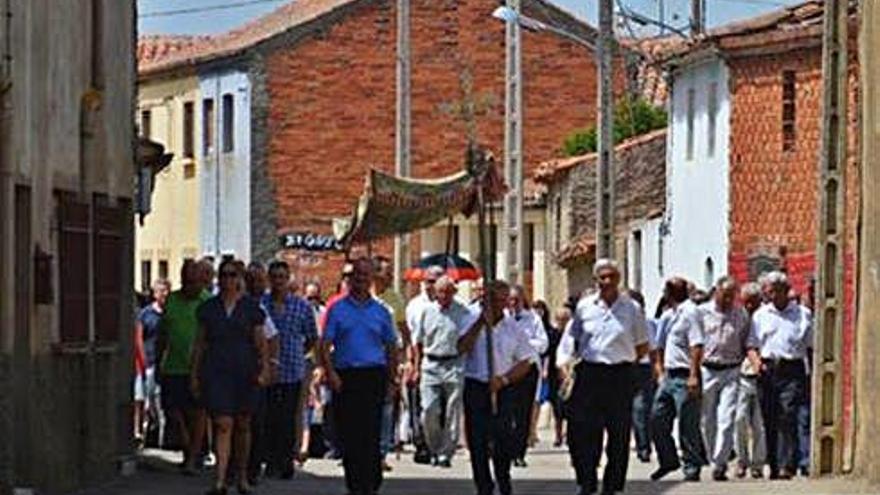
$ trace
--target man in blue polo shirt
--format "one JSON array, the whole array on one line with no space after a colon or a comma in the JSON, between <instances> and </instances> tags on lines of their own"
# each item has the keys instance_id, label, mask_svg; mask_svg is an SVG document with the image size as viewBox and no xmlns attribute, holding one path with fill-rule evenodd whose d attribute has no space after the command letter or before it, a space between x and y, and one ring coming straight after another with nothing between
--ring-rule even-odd
<instances>
[{"instance_id":1,"label":"man in blue polo shirt","mask_svg":"<svg viewBox=\"0 0 880 495\"><path fill-rule=\"evenodd\" d=\"M372 263L365 258L354 261L349 294L328 310L327 321L320 343L320 359L336 401L335 420L343 451L343 463L347 488L352 495L372 495L377 493L382 481L380 438L382 408L390 381L396 380L397 359L396 354L397 337L389 311L370 294L373 271Z\"/></svg>"}]
</instances>

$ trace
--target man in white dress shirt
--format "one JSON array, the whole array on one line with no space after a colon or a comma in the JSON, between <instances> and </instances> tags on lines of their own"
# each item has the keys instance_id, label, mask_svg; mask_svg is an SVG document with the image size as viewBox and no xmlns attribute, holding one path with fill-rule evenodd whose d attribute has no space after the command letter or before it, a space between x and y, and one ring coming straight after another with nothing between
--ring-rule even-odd
<instances>
[{"instance_id":1,"label":"man in white dress shirt","mask_svg":"<svg viewBox=\"0 0 880 495\"><path fill-rule=\"evenodd\" d=\"M510 473L511 461L514 449L515 393L513 386L525 378L529 371L533 351L526 336L504 312L510 290L506 282L496 281L487 284L487 295L482 314L472 314L472 322L465 326L458 342L458 351L464 358L465 387L464 391L465 427L468 447L470 452L472 472L478 495L492 495L496 484L501 495L512 495ZM487 347L486 327L491 327L492 348ZM490 457L494 471L494 482L490 466ZM489 358L490 351L492 356L491 364Z\"/></svg>"},{"instance_id":2,"label":"man in white dress shirt","mask_svg":"<svg viewBox=\"0 0 880 495\"><path fill-rule=\"evenodd\" d=\"M761 403L767 438L767 456L771 479L789 479L796 474L797 422L798 407L806 400L807 377L804 363L808 353L812 348L813 337L811 319L798 303L790 300L788 295L790 287L786 274L779 272L772 272L764 278L769 289L770 301L755 312L753 316L749 347L759 350L762 362L760 377Z\"/></svg>"},{"instance_id":3,"label":"man in white dress shirt","mask_svg":"<svg viewBox=\"0 0 880 495\"><path fill-rule=\"evenodd\" d=\"M516 408L516 450L512 464L517 467L527 467L525 457L528 446L532 409L536 404L541 364L541 357L547 350L549 343L548 337L541 318L528 305L526 300L525 289L519 285L511 287L506 314L514 320L517 327L526 335L533 352L532 361L533 365L525 379L516 386L517 391Z\"/></svg>"},{"instance_id":4,"label":"man in white dress shirt","mask_svg":"<svg viewBox=\"0 0 880 495\"><path fill-rule=\"evenodd\" d=\"M613 260L600 259L595 264L593 273L599 290L581 300L577 305L570 328L566 333L569 339L560 349L569 349L582 360L576 366L574 387L565 406L568 423L568 444L579 487L579 495L594 494L598 488L597 470L602 450L603 434L607 436L607 464L603 475L602 494L611 494L623 491L628 467L633 398L635 390L635 363L648 352L647 327L643 311L631 298L620 292L621 271ZM560 354L560 364L567 360Z\"/></svg>"},{"instance_id":5,"label":"man in white dress shirt","mask_svg":"<svg viewBox=\"0 0 880 495\"><path fill-rule=\"evenodd\" d=\"M701 407L701 364L705 337L698 308L688 297L688 282L675 276L666 282L665 295L671 306L662 316L659 324L656 344L658 375L663 377L652 410L652 433L660 467L650 476L655 482L683 465L684 481L699 481L701 468L705 462L705 448L700 429ZM683 455L681 461L672 434L673 422L678 417L680 446Z\"/></svg>"}]
</instances>

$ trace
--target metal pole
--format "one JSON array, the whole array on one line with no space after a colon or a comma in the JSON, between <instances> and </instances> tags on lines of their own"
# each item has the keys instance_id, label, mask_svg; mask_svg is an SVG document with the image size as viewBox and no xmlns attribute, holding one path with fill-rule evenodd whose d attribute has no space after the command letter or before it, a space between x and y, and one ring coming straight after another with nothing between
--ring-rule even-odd
<instances>
[{"instance_id":1,"label":"metal pole","mask_svg":"<svg viewBox=\"0 0 880 495\"><path fill-rule=\"evenodd\" d=\"M613 121L613 53L615 44L613 26L613 0L599 0L599 27L600 31L599 56L600 60L598 69L599 83L598 110L599 114L598 137L597 198L597 258L614 258L614 220L613 216L614 192L613 139L612 131Z\"/></svg>"},{"instance_id":2,"label":"metal pole","mask_svg":"<svg viewBox=\"0 0 880 495\"><path fill-rule=\"evenodd\" d=\"M397 95L395 169L396 174L401 177L408 177L411 173L411 158L410 154L411 140L411 99L410 70L410 0L398 0L397 7ZM409 264L409 235L395 236L394 249L394 289L400 293L403 288L403 272Z\"/></svg>"},{"instance_id":3,"label":"metal pole","mask_svg":"<svg viewBox=\"0 0 880 495\"><path fill-rule=\"evenodd\" d=\"M521 28L518 22L506 22L506 94L505 116L506 120L505 133L505 180L510 189L504 199L504 233L502 246L505 254L505 262L502 267L505 271L505 277L509 282L523 283L523 263L524 257L523 234L523 174L522 135L523 115L522 111ZM521 11L521 0L507 0L507 6L519 15Z\"/></svg>"},{"instance_id":4,"label":"metal pole","mask_svg":"<svg viewBox=\"0 0 880 495\"><path fill-rule=\"evenodd\" d=\"M704 9L703 0L691 0L691 36L703 34L705 28L704 25Z\"/></svg>"}]
</instances>

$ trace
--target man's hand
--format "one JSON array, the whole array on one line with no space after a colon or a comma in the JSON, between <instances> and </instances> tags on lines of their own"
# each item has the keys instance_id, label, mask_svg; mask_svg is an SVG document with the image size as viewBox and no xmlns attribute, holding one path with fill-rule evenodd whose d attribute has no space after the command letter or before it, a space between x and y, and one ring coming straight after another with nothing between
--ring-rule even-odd
<instances>
[{"instance_id":1,"label":"man's hand","mask_svg":"<svg viewBox=\"0 0 880 495\"><path fill-rule=\"evenodd\" d=\"M265 387L271 384L272 380L272 373L269 366L267 366L262 368L261 372L257 375L257 385L260 387Z\"/></svg>"},{"instance_id":2,"label":"man's hand","mask_svg":"<svg viewBox=\"0 0 880 495\"><path fill-rule=\"evenodd\" d=\"M692 397L699 397L701 393L701 388L700 377L692 375L687 378L687 384L688 394Z\"/></svg>"},{"instance_id":3,"label":"man's hand","mask_svg":"<svg viewBox=\"0 0 880 495\"><path fill-rule=\"evenodd\" d=\"M504 375L500 376L496 376L491 379L489 384L491 393L495 393L501 390L506 387L509 383L508 379Z\"/></svg>"},{"instance_id":4,"label":"man's hand","mask_svg":"<svg viewBox=\"0 0 880 495\"><path fill-rule=\"evenodd\" d=\"M328 370L327 375L327 380L328 384L332 391L337 392L337 393L341 391L343 384L342 380L336 372L335 370Z\"/></svg>"}]
</instances>

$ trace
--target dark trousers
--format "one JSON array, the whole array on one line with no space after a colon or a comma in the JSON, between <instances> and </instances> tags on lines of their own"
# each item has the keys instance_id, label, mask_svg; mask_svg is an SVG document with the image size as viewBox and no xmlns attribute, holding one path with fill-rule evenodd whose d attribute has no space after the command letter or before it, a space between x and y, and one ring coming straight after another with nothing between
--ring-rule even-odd
<instances>
[{"instance_id":1,"label":"dark trousers","mask_svg":"<svg viewBox=\"0 0 880 495\"><path fill-rule=\"evenodd\" d=\"M343 451L343 464L347 489L353 495L370 495L378 490L382 482L382 476L380 446L380 437L382 418L382 408L385 401L386 391L387 369L383 367L338 369L342 384L342 390L334 396L334 407L336 428Z\"/></svg>"},{"instance_id":2,"label":"dark trousers","mask_svg":"<svg viewBox=\"0 0 880 495\"><path fill-rule=\"evenodd\" d=\"M515 446L514 426L515 416L516 390L510 387L497 393L497 414L492 414L491 397L488 384L466 378L464 390L465 432L470 454L472 471L478 495L493 495L496 482L501 495L510 495L512 491L510 472L511 461ZM493 466L495 480L494 484L490 468L490 458Z\"/></svg>"},{"instance_id":3,"label":"dark trousers","mask_svg":"<svg viewBox=\"0 0 880 495\"><path fill-rule=\"evenodd\" d=\"M661 468L677 469L681 464L676 446L672 436L673 423L677 415L679 422L679 438L685 475L698 474L706 461L705 447L700 427L701 419L701 397L689 394L687 386L688 370L678 372L669 370L658 390L653 404L651 426L653 439Z\"/></svg>"},{"instance_id":4,"label":"dark trousers","mask_svg":"<svg viewBox=\"0 0 880 495\"><path fill-rule=\"evenodd\" d=\"M267 462L271 470L282 475L289 475L293 470L293 459L296 440L296 423L303 420L296 417L297 403L300 394L301 382L289 384L276 384L268 387L267 394L266 448Z\"/></svg>"},{"instance_id":5,"label":"dark trousers","mask_svg":"<svg viewBox=\"0 0 880 495\"><path fill-rule=\"evenodd\" d=\"M251 447L248 464L248 477L255 478L259 476L262 468L262 464L268 460L266 441L268 437L266 429L268 413L267 405L268 389L264 388L260 390L258 399L251 417Z\"/></svg>"},{"instance_id":6,"label":"dark trousers","mask_svg":"<svg viewBox=\"0 0 880 495\"><path fill-rule=\"evenodd\" d=\"M636 366L636 389L633 401L633 429L637 451L640 455L647 456L651 454L651 446L650 419L654 396L656 392L656 384L653 377L652 366L649 364L640 364Z\"/></svg>"},{"instance_id":7,"label":"dark trousers","mask_svg":"<svg viewBox=\"0 0 880 495\"><path fill-rule=\"evenodd\" d=\"M805 400L806 376L803 361L782 361L778 363L765 361L767 368L760 376L761 407L765 426L767 449L767 459L772 474L777 474L782 467L794 474L797 468L798 424L798 410Z\"/></svg>"},{"instance_id":8,"label":"dark trousers","mask_svg":"<svg viewBox=\"0 0 880 495\"><path fill-rule=\"evenodd\" d=\"M576 378L574 388L565 408L568 421L568 441L571 458L576 474L577 483L588 493L596 491L598 483L597 470L602 450L603 432L608 436L605 450L607 462L603 477L603 491L623 491L628 467L634 383L634 366L629 363L610 365L582 362L575 368Z\"/></svg>"},{"instance_id":9,"label":"dark trousers","mask_svg":"<svg viewBox=\"0 0 880 495\"><path fill-rule=\"evenodd\" d=\"M528 445L532 413L532 409L535 405L536 394L539 381L539 374L537 366L532 365L531 369L525 379L518 383L512 386L515 394L515 416L514 421L515 441L514 458L519 459L525 458Z\"/></svg>"}]
</instances>

